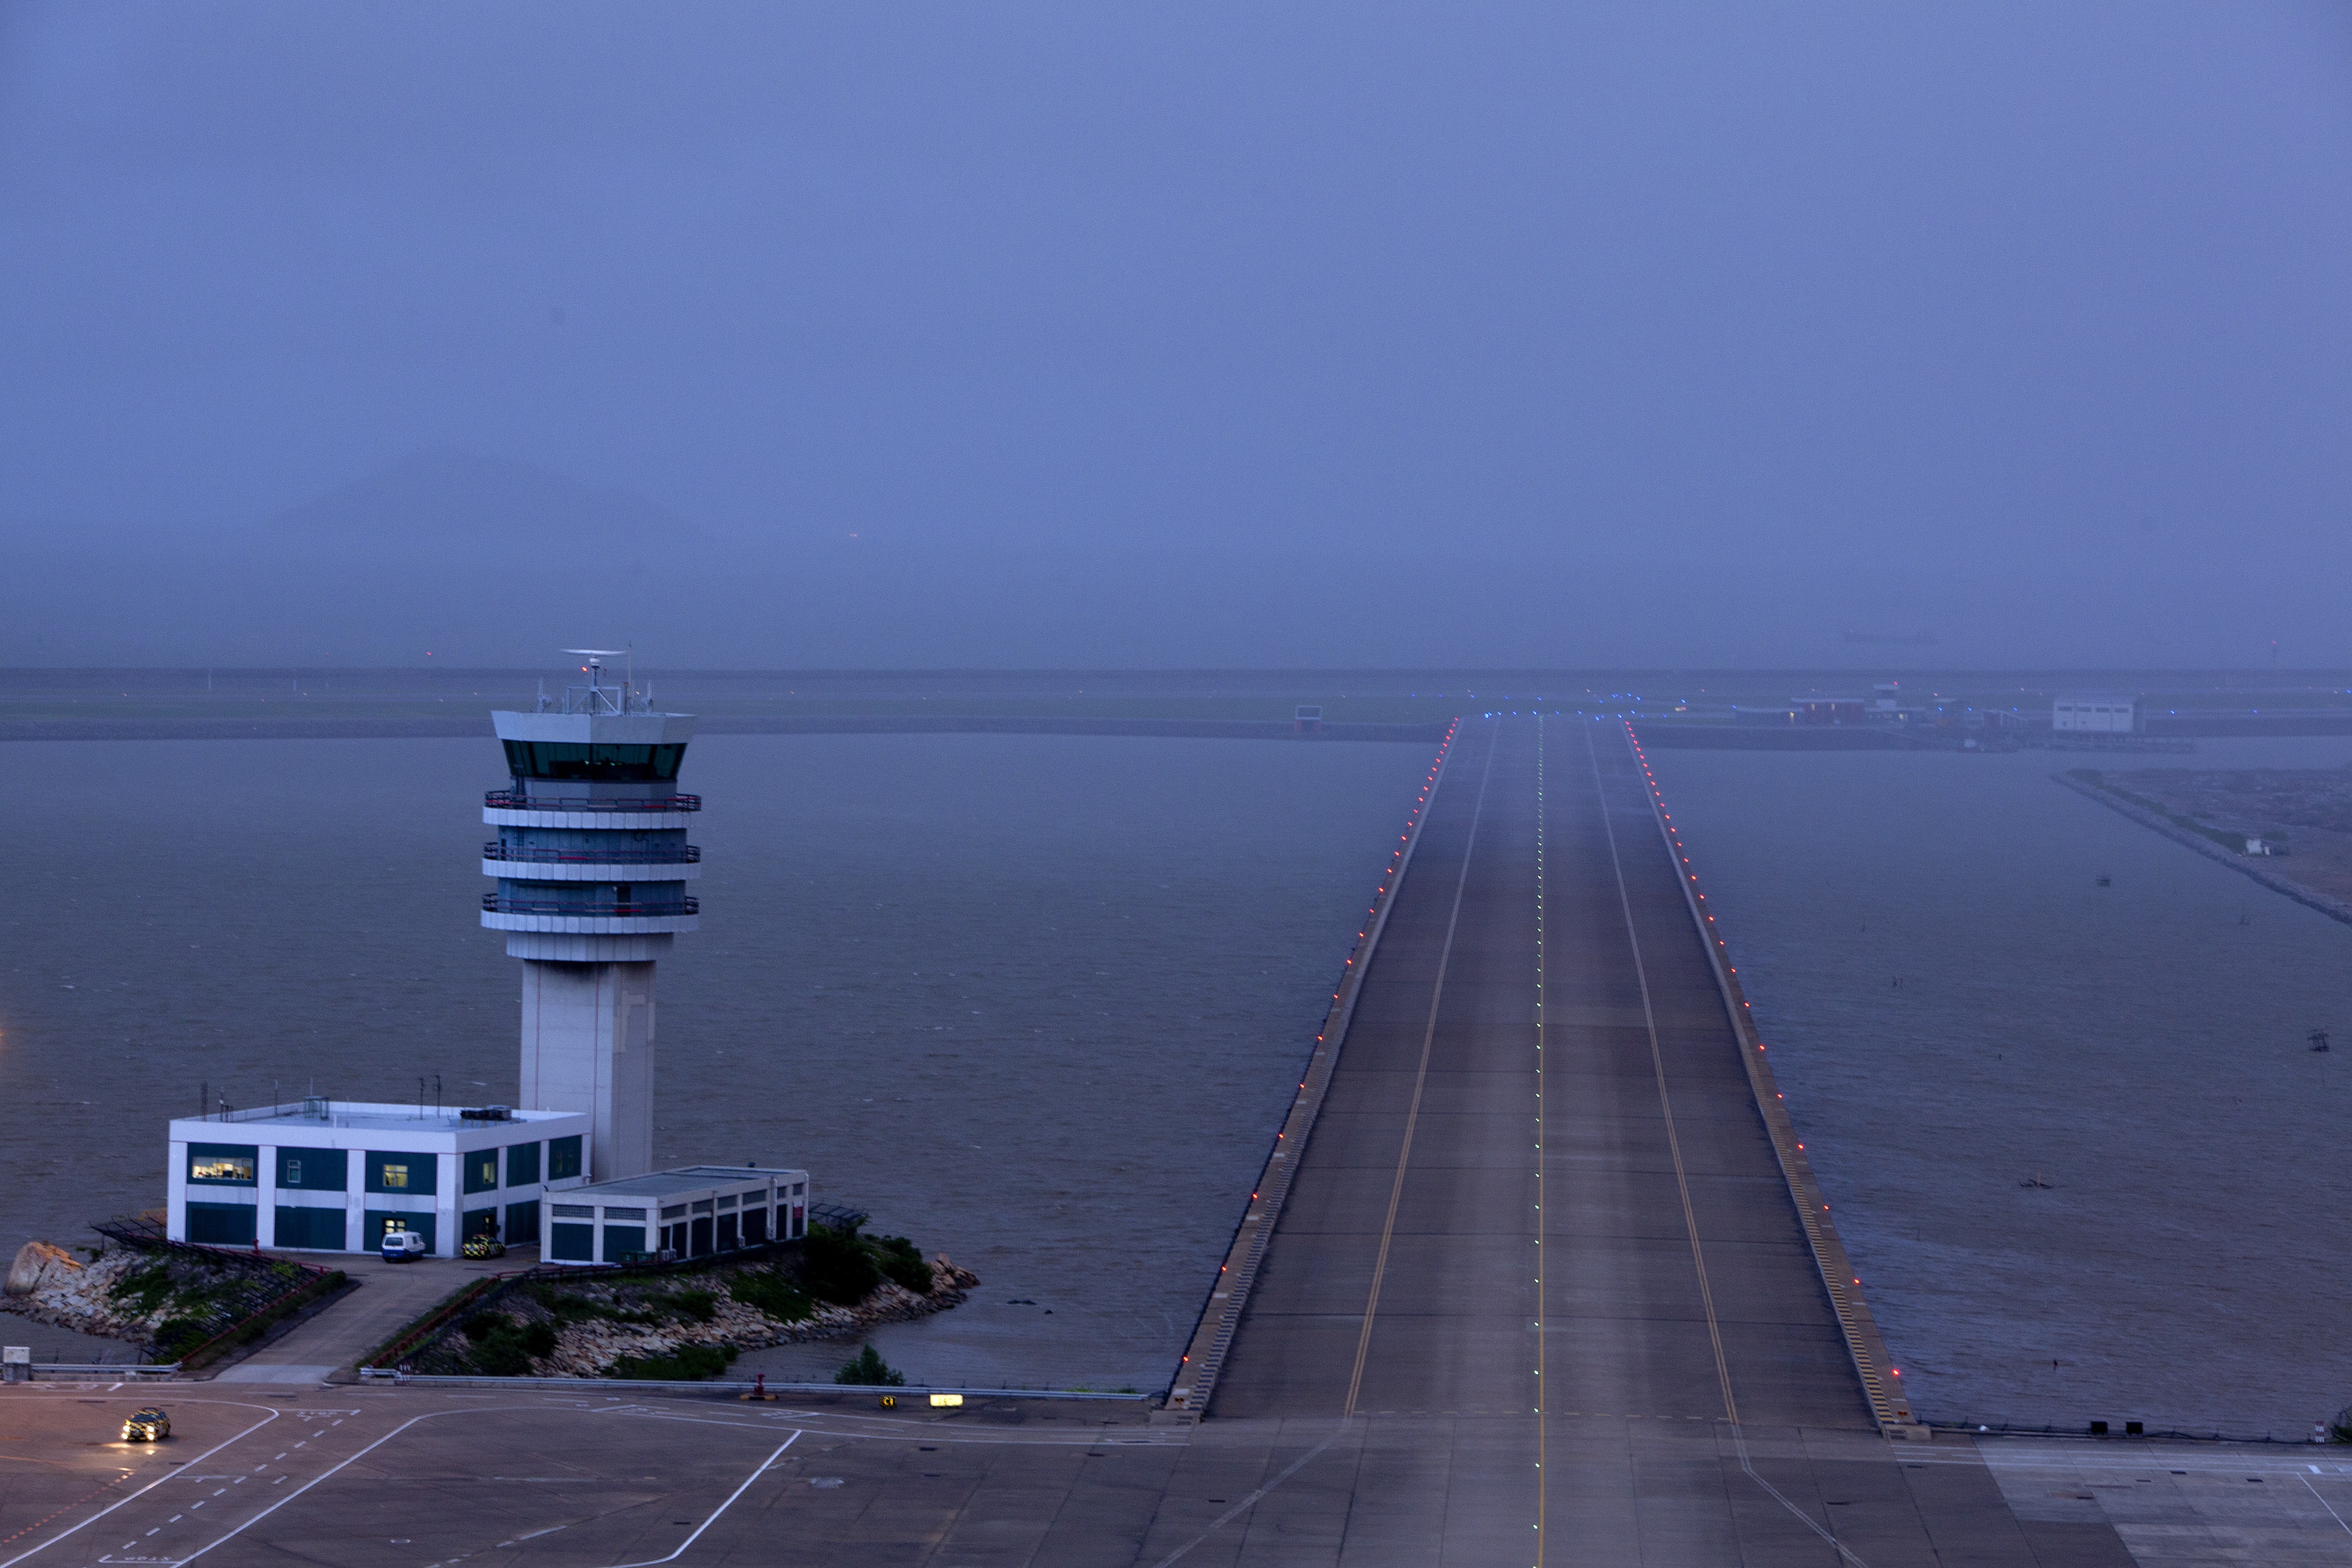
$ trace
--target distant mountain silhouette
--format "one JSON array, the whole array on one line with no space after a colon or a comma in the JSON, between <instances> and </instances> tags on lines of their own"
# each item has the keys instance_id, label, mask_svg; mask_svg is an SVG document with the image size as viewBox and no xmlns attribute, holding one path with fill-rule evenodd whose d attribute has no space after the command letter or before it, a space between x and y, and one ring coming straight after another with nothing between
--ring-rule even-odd
<instances>
[{"instance_id":1,"label":"distant mountain silhouette","mask_svg":"<svg viewBox=\"0 0 2352 1568\"><path fill-rule=\"evenodd\" d=\"M385 468L275 515L266 526L268 531L323 541L465 541L469 543L587 541L646 543L693 534L690 526L658 504L628 491L593 486L522 461L440 445L413 453Z\"/></svg>"}]
</instances>

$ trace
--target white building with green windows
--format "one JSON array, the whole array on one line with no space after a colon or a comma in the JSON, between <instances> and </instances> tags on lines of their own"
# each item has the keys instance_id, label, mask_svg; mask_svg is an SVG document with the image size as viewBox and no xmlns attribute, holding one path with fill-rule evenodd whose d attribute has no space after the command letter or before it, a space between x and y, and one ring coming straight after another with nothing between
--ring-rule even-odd
<instances>
[{"instance_id":1,"label":"white building with green windows","mask_svg":"<svg viewBox=\"0 0 2352 1568\"><path fill-rule=\"evenodd\" d=\"M806 1171L794 1169L704 1166L676 1168L580 1186L551 1199L541 1261L551 1264L607 1265L713 1255L805 1236L811 1187Z\"/></svg>"},{"instance_id":2,"label":"white building with green windows","mask_svg":"<svg viewBox=\"0 0 2352 1568\"><path fill-rule=\"evenodd\" d=\"M375 1250L388 1228L420 1232L433 1254L454 1258L467 1237L488 1233L514 1246L540 1242L549 1196L584 1185L590 1161L591 1116L585 1113L493 1107L462 1110L311 1098L298 1103L172 1121L167 1233L174 1240L224 1246L322 1251Z\"/></svg>"}]
</instances>

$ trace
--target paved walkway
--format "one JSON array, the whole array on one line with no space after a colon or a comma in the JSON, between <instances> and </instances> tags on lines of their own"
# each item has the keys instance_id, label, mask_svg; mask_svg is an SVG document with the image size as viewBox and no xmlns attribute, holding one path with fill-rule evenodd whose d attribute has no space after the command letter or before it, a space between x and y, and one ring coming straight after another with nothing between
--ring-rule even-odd
<instances>
[{"instance_id":1,"label":"paved walkway","mask_svg":"<svg viewBox=\"0 0 2352 1568\"><path fill-rule=\"evenodd\" d=\"M393 1265L371 1254L352 1254L337 1263L359 1286L277 1340L216 1374L213 1382L306 1385L354 1379L354 1363L411 1321L477 1277L528 1268L536 1260L536 1248L513 1249L505 1259L478 1260L435 1259ZM299 1262L317 1264L319 1254L279 1254Z\"/></svg>"}]
</instances>

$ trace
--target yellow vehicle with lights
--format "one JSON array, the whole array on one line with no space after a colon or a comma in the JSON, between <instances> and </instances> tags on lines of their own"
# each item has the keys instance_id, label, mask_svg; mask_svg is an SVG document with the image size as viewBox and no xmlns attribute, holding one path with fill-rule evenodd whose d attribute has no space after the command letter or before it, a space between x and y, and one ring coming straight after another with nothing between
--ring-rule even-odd
<instances>
[{"instance_id":1,"label":"yellow vehicle with lights","mask_svg":"<svg viewBox=\"0 0 2352 1568\"><path fill-rule=\"evenodd\" d=\"M171 1423L167 1414L156 1407L145 1407L137 1411L125 1420L122 1430L122 1440L132 1442L163 1440L170 1436Z\"/></svg>"}]
</instances>

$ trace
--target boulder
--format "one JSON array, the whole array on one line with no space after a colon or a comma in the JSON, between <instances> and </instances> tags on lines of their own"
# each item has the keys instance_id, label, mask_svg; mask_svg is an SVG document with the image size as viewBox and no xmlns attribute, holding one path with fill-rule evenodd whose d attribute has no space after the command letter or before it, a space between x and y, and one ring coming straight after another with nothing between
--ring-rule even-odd
<instances>
[{"instance_id":1,"label":"boulder","mask_svg":"<svg viewBox=\"0 0 2352 1568\"><path fill-rule=\"evenodd\" d=\"M45 1241L35 1240L26 1242L18 1251L5 1280L5 1293L13 1296L29 1295L46 1284L61 1284L82 1266L68 1251Z\"/></svg>"}]
</instances>

